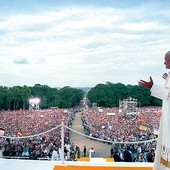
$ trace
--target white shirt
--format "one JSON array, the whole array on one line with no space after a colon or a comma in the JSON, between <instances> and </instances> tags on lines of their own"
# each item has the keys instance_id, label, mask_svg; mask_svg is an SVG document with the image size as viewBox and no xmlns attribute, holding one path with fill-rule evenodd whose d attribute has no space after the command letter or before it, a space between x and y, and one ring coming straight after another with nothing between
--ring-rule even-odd
<instances>
[{"instance_id":1,"label":"white shirt","mask_svg":"<svg viewBox=\"0 0 170 170\"><path fill-rule=\"evenodd\" d=\"M89 151L89 155L90 159L92 157L94 157L95 151L95 150L91 148Z\"/></svg>"},{"instance_id":2,"label":"white shirt","mask_svg":"<svg viewBox=\"0 0 170 170\"><path fill-rule=\"evenodd\" d=\"M52 159L50 160L55 161L61 160L60 157L60 155L58 151L54 150L53 149L52 155Z\"/></svg>"}]
</instances>

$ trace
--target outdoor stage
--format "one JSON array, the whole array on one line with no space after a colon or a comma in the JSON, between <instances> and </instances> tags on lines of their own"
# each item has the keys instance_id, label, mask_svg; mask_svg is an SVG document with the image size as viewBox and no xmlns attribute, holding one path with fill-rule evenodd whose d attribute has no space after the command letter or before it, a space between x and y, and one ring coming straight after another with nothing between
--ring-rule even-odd
<instances>
[{"instance_id":1,"label":"outdoor stage","mask_svg":"<svg viewBox=\"0 0 170 170\"><path fill-rule=\"evenodd\" d=\"M75 161L77 162L64 161L64 163L60 161L49 161L35 160L37 161L32 160L28 160L12 159L0 159L0 170L139 170L152 170L153 164L151 163L135 163L115 162L111 162L105 159L101 158L93 158L88 161Z\"/></svg>"}]
</instances>

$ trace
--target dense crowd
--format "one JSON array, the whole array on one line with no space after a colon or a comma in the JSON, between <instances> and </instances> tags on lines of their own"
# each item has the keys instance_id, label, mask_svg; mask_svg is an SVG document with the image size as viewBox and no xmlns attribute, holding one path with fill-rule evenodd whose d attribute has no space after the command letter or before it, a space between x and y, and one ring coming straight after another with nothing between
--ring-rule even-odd
<instances>
[{"instance_id":1,"label":"dense crowd","mask_svg":"<svg viewBox=\"0 0 170 170\"><path fill-rule=\"evenodd\" d=\"M46 110L36 110L30 111L26 110L14 111L0 111L0 126L5 129L5 136L11 137L15 137L19 136L21 137L26 136L30 136L32 137L22 139L4 138L0 138L0 150L3 151L3 156L8 156L29 157L30 159L45 158L51 158L53 152L57 147L59 152L59 146L61 146L61 127L57 128L61 123L61 120L63 120L65 125L71 126L73 120L76 112L72 109L50 109ZM68 129L65 129L64 140L64 144L70 144L69 137L69 133ZM41 135L35 136L34 135L48 131L50 132ZM65 145L65 154L69 151ZM54 131L50 131L53 127Z\"/></svg>"},{"instance_id":2,"label":"dense crowd","mask_svg":"<svg viewBox=\"0 0 170 170\"><path fill-rule=\"evenodd\" d=\"M161 116L160 108L147 107L138 109L137 114L132 114L128 115L119 110L119 108L99 108L85 108L82 112L82 126L86 134L96 138L112 141L108 143L112 146L111 153L111 157L114 157L115 161L127 161L126 159L125 153L130 152L131 156L131 161L150 162L154 160L154 151L156 147L156 141L132 144L121 144L118 142L129 142L142 141L154 139L157 137L157 130L159 126L160 114ZM26 110L12 111L0 111L0 127L5 128L5 136L13 137L18 136L28 136L32 135L32 137L21 139L0 138L0 151L2 151L4 156L26 157L30 159L47 158L54 160L61 160L61 128L59 127L52 131L50 130L60 125L62 119L65 125L69 127L71 126L77 110L71 109L58 109L38 110L30 111ZM65 159L70 159L70 155L74 157L77 152L80 158L80 148L71 142L69 136L69 130L65 128L64 141L65 145L64 150ZM33 135L47 131L51 131L37 136Z\"/></svg>"},{"instance_id":3,"label":"dense crowd","mask_svg":"<svg viewBox=\"0 0 170 170\"><path fill-rule=\"evenodd\" d=\"M156 134L154 134L154 130L158 129L160 117L158 114L160 108L139 108L138 113L133 115L126 115L123 113L119 113L119 109L117 108L98 108L94 109L91 109L82 113L82 120L84 129L86 133L86 134L91 135L90 134L94 137L102 139L122 142L128 141L128 142L132 141L147 140L152 139L156 137Z\"/></svg>"},{"instance_id":4,"label":"dense crowd","mask_svg":"<svg viewBox=\"0 0 170 170\"><path fill-rule=\"evenodd\" d=\"M144 157L145 162L149 162L148 155L152 154L152 160L154 160L153 150L155 150L156 146L156 141L148 142L141 142L143 141L155 139L157 138L158 134L159 123L161 114L161 108L155 107L146 107L142 108L139 108L138 111L131 114L126 114L117 108L97 108L82 112L82 117L83 127L86 134L96 138L110 141L114 141L109 144L115 144L111 152L111 156L114 156L114 154L119 155L121 161L125 161L123 154L126 150L126 148L129 148L133 159L133 161L141 161L141 157ZM139 141L139 143L131 144L119 144L122 142L136 142Z\"/></svg>"}]
</instances>

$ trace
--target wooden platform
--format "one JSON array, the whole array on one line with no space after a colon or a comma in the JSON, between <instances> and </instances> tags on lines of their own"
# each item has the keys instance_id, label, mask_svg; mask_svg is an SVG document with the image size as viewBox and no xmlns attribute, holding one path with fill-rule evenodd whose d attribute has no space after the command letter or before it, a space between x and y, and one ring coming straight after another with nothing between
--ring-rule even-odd
<instances>
[{"instance_id":1,"label":"wooden platform","mask_svg":"<svg viewBox=\"0 0 170 170\"><path fill-rule=\"evenodd\" d=\"M124 166L108 166L110 165L106 166L107 165L102 166L88 165L55 165L53 169L54 170L151 170L154 168L150 167L137 166L133 167L135 166L130 167Z\"/></svg>"},{"instance_id":2,"label":"wooden platform","mask_svg":"<svg viewBox=\"0 0 170 170\"><path fill-rule=\"evenodd\" d=\"M55 165L53 169L54 170L152 170L153 168L153 164L151 163L139 163L133 162L135 163L118 162L114 162L113 158L80 158L82 159L78 159L78 161L74 162L67 162L67 161L62 165Z\"/></svg>"}]
</instances>

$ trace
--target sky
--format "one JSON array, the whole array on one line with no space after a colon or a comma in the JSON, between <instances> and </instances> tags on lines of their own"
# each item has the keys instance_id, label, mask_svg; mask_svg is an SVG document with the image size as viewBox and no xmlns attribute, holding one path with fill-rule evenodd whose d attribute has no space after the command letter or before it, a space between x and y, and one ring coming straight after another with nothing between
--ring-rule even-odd
<instances>
[{"instance_id":1,"label":"sky","mask_svg":"<svg viewBox=\"0 0 170 170\"><path fill-rule=\"evenodd\" d=\"M0 85L10 87L20 85L34 86L36 84L47 85L51 87L62 87L66 86L77 87L93 87L98 84L107 82L137 85L140 79L148 80L151 75L156 84L163 84L162 74L169 71L165 69L164 62L164 56L166 52L170 50L170 24L169 20L170 16L170 1L166 0L85 0L23 0L0 0Z\"/></svg>"}]
</instances>

